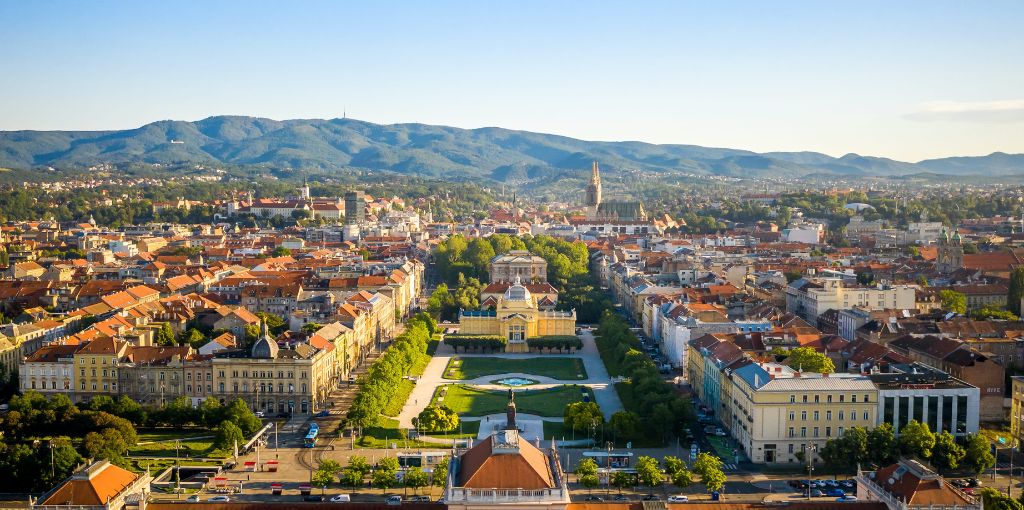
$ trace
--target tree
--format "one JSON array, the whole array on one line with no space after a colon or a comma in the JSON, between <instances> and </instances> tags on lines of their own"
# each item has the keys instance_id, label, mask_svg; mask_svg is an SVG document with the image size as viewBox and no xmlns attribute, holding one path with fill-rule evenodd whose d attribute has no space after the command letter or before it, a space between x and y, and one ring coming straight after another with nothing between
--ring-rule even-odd
<instances>
[{"instance_id":1,"label":"tree","mask_svg":"<svg viewBox=\"0 0 1024 510\"><path fill-rule=\"evenodd\" d=\"M444 456L435 466L432 473L431 480L432 485L438 487L443 487L447 481L449 466L449 456Z\"/></svg>"},{"instance_id":2,"label":"tree","mask_svg":"<svg viewBox=\"0 0 1024 510\"><path fill-rule=\"evenodd\" d=\"M951 290L941 290L938 295L940 300L940 305L943 310L959 314L965 314L967 309L966 302L966 297L964 294Z\"/></svg>"},{"instance_id":3,"label":"tree","mask_svg":"<svg viewBox=\"0 0 1024 510\"><path fill-rule=\"evenodd\" d=\"M635 439L640 434L641 421L639 415L630 411L618 411L612 415L609 424L617 436L624 439Z\"/></svg>"},{"instance_id":4,"label":"tree","mask_svg":"<svg viewBox=\"0 0 1024 510\"><path fill-rule=\"evenodd\" d=\"M246 437L250 436L258 431L263 425L261 420L255 416L246 403L239 398L231 402L226 408L224 412L224 418L231 421L237 425Z\"/></svg>"},{"instance_id":5,"label":"tree","mask_svg":"<svg viewBox=\"0 0 1024 510\"><path fill-rule=\"evenodd\" d=\"M182 334L182 340L181 344L187 344L196 349L200 348L207 343L207 339L205 335L196 328L191 328Z\"/></svg>"},{"instance_id":6,"label":"tree","mask_svg":"<svg viewBox=\"0 0 1024 510\"><path fill-rule=\"evenodd\" d=\"M623 488L629 487L633 485L633 474L623 471L615 471L611 477L611 485L617 488L621 494Z\"/></svg>"},{"instance_id":7,"label":"tree","mask_svg":"<svg viewBox=\"0 0 1024 510\"><path fill-rule=\"evenodd\" d=\"M300 331L311 335L315 333L322 328L321 324L315 322L311 322L306 324L301 327Z\"/></svg>"},{"instance_id":8,"label":"tree","mask_svg":"<svg viewBox=\"0 0 1024 510\"><path fill-rule=\"evenodd\" d=\"M664 477L659 467L657 460L649 456L641 456L637 458L636 467L637 478L642 485L646 486L652 490L663 483Z\"/></svg>"},{"instance_id":9,"label":"tree","mask_svg":"<svg viewBox=\"0 0 1024 510\"><path fill-rule=\"evenodd\" d=\"M393 457L385 457L378 461L371 475L371 481L374 487L379 488L386 494L387 489L397 486L397 473L399 468L399 464L397 459Z\"/></svg>"},{"instance_id":10,"label":"tree","mask_svg":"<svg viewBox=\"0 0 1024 510\"><path fill-rule=\"evenodd\" d=\"M564 413L564 425L575 431L588 431L594 424L599 425L603 423L603 414L597 403L593 402L575 402L566 405Z\"/></svg>"},{"instance_id":11,"label":"tree","mask_svg":"<svg viewBox=\"0 0 1024 510\"><path fill-rule=\"evenodd\" d=\"M406 486L414 489L414 493L417 493L419 488L427 486L429 482L429 475L419 467L411 467L405 472L404 481Z\"/></svg>"},{"instance_id":12,"label":"tree","mask_svg":"<svg viewBox=\"0 0 1024 510\"><path fill-rule=\"evenodd\" d=\"M693 465L692 471L701 477L701 481L709 491L721 491L726 480L726 476L722 469L723 465L722 460L717 457L706 452L700 452Z\"/></svg>"},{"instance_id":13,"label":"tree","mask_svg":"<svg viewBox=\"0 0 1024 510\"><path fill-rule=\"evenodd\" d=\"M1019 317L1022 313L1021 306L1021 299L1024 298L1024 267L1016 267L1013 272L1010 279L1007 298L1007 309Z\"/></svg>"},{"instance_id":14,"label":"tree","mask_svg":"<svg viewBox=\"0 0 1024 510\"><path fill-rule=\"evenodd\" d=\"M50 470L46 469L41 472L43 486L51 487L70 475L74 468L81 463L82 459L78 452L75 449L70 438L66 436L55 437L50 440L49 447L52 451L52 459L53 464L52 477ZM40 449L38 454L44 454L44 450ZM50 454L51 452L45 452L45 454Z\"/></svg>"},{"instance_id":15,"label":"tree","mask_svg":"<svg viewBox=\"0 0 1024 510\"><path fill-rule=\"evenodd\" d=\"M445 432L455 430L459 425L459 417L457 413L446 405L428 405L419 414L416 420L416 426L421 430L428 432Z\"/></svg>"},{"instance_id":16,"label":"tree","mask_svg":"<svg viewBox=\"0 0 1024 510\"><path fill-rule=\"evenodd\" d=\"M323 493L328 485L333 482L338 473L342 472L342 466L336 461L328 459L320 462L317 470L313 473L311 481L312 485L321 487Z\"/></svg>"},{"instance_id":17,"label":"tree","mask_svg":"<svg viewBox=\"0 0 1024 510\"><path fill-rule=\"evenodd\" d=\"M842 470L867 461L869 456L868 449L868 431L860 427L851 427L842 436L829 440L821 450L820 454L826 465L836 470Z\"/></svg>"},{"instance_id":18,"label":"tree","mask_svg":"<svg viewBox=\"0 0 1024 510\"><path fill-rule=\"evenodd\" d=\"M169 323L164 322L157 331L155 337L155 343L159 345L168 346L174 345L175 341L175 337L172 329Z\"/></svg>"},{"instance_id":19,"label":"tree","mask_svg":"<svg viewBox=\"0 0 1024 510\"><path fill-rule=\"evenodd\" d=\"M895 436L895 432L891 424L887 423L883 423L868 432L868 448L870 458L872 462L878 465L886 465L892 462L895 454L897 446Z\"/></svg>"},{"instance_id":20,"label":"tree","mask_svg":"<svg viewBox=\"0 0 1024 510\"><path fill-rule=\"evenodd\" d=\"M898 439L899 448L902 453L906 455L918 456L923 459L927 459L931 457L936 441L935 434L931 432L928 424L919 422L915 420L912 420L900 430L900 435Z\"/></svg>"},{"instance_id":21,"label":"tree","mask_svg":"<svg viewBox=\"0 0 1024 510\"><path fill-rule=\"evenodd\" d=\"M579 460L574 471L577 476L596 475L599 468L596 461L590 457L584 457Z\"/></svg>"},{"instance_id":22,"label":"tree","mask_svg":"<svg viewBox=\"0 0 1024 510\"><path fill-rule=\"evenodd\" d=\"M946 430L937 436L935 446L933 450L932 461L934 465L940 469L955 470L966 453L965 449L956 443L955 437Z\"/></svg>"},{"instance_id":23,"label":"tree","mask_svg":"<svg viewBox=\"0 0 1024 510\"><path fill-rule=\"evenodd\" d=\"M293 255L290 249L282 246L277 246L271 253L271 257L285 257Z\"/></svg>"},{"instance_id":24,"label":"tree","mask_svg":"<svg viewBox=\"0 0 1024 510\"><path fill-rule=\"evenodd\" d=\"M578 482L584 487L591 491L595 488L599 486L600 482L598 475L594 474L588 474L586 475L578 476Z\"/></svg>"},{"instance_id":25,"label":"tree","mask_svg":"<svg viewBox=\"0 0 1024 510\"><path fill-rule=\"evenodd\" d=\"M975 473L980 474L995 465L995 458L991 451L991 446L985 437L979 434L974 434L967 437L965 447L965 455L963 459L963 465Z\"/></svg>"},{"instance_id":26,"label":"tree","mask_svg":"<svg viewBox=\"0 0 1024 510\"><path fill-rule=\"evenodd\" d=\"M238 425L228 420L225 420L217 427L214 442L214 448L227 451L232 451L236 445L240 445L244 444L244 435Z\"/></svg>"},{"instance_id":27,"label":"tree","mask_svg":"<svg viewBox=\"0 0 1024 510\"><path fill-rule=\"evenodd\" d=\"M799 347L788 351L788 357L786 361L791 368L805 372L820 373L831 373L835 371L834 363L826 355L821 353L810 347Z\"/></svg>"},{"instance_id":28,"label":"tree","mask_svg":"<svg viewBox=\"0 0 1024 510\"><path fill-rule=\"evenodd\" d=\"M915 280L918 285L922 287L926 287L929 286L929 282L926 276L922 274L921 274L917 276L916 280Z\"/></svg>"},{"instance_id":29,"label":"tree","mask_svg":"<svg viewBox=\"0 0 1024 510\"><path fill-rule=\"evenodd\" d=\"M274 314L263 312L256 312L255 315L265 322L267 327L271 334L278 335L282 333L288 327L283 318Z\"/></svg>"},{"instance_id":30,"label":"tree","mask_svg":"<svg viewBox=\"0 0 1024 510\"><path fill-rule=\"evenodd\" d=\"M350 468L352 467L347 467L340 473L339 480L343 485L353 489L362 484L365 475L360 471Z\"/></svg>"},{"instance_id":31,"label":"tree","mask_svg":"<svg viewBox=\"0 0 1024 510\"><path fill-rule=\"evenodd\" d=\"M982 498L983 506L986 510L1024 510L1024 506L1019 501L1015 500L999 491L989 487L985 487L979 491Z\"/></svg>"}]
</instances>

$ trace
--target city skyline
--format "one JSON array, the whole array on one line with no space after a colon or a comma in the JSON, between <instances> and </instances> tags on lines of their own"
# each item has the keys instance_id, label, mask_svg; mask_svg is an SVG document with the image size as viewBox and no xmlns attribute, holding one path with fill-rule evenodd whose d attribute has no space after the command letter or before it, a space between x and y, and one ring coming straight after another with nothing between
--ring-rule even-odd
<instances>
[{"instance_id":1,"label":"city skyline","mask_svg":"<svg viewBox=\"0 0 1024 510\"><path fill-rule=\"evenodd\" d=\"M879 3L822 6L808 3L764 6L744 2L714 8L693 4L646 3L637 8L613 4L482 6L466 3L391 6L303 4L293 9L270 3L142 5L109 2L94 4L6 4L0 7L5 73L25 78L0 84L0 130L128 130L160 119L193 120L227 113L278 119L350 117L378 123L426 123L471 128L492 126L563 135L586 140L625 140L735 148L756 151L816 151L835 156L854 153L911 161L950 156L1024 152L1024 72L1013 64L1024 43L1014 26L1022 7L1012 3L986 4L985 9L916 3L892 6Z\"/></svg>"}]
</instances>

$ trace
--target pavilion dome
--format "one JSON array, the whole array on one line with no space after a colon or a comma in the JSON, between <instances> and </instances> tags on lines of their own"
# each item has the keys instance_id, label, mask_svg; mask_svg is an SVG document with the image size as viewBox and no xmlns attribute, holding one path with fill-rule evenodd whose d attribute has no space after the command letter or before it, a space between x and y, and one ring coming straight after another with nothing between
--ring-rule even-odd
<instances>
[{"instance_id":1,"label":"pavilion dome","mask_svg":"<svg viewBox=\"0 0 1024 510\"><path fill-rule=\"evenodd\" d=\"M517 276L514 284L507 289L504 295L504 299L507 301L527 301L531 300L531 293L526 287L522 285L519 277Z\"/></svg>"}]
</instances>

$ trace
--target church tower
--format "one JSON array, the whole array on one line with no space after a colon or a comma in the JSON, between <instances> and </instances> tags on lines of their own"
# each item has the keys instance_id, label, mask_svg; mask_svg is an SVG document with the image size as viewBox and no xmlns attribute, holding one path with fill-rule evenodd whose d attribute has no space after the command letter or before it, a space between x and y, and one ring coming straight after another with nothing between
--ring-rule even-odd
<instances>
[{"instance_id":1,"label":"church tower","mask_svg":"<svg viewBox=\"0 0 1024 510\"><path fill-rule=\"evenodd\" d=\"M602 189L599 171L598 164L595 160L592 165L592 174L590 182L586 187L585 196L585 203L591 216L596 216L596 213L601 203L602 195Z\"/></svg>"},{"instance_id":2,"label":"church tower","mask_svg":"<svg viewBox=\"0 0 1024 510\"><path fill-rule=\"evenodd\" d=\"M941 273L951 273L963 267L963 250L962 239L956 227L954 227L952 237L944 228L940 235L937 246L936 270Z\"/></svg>"}]
</instances>

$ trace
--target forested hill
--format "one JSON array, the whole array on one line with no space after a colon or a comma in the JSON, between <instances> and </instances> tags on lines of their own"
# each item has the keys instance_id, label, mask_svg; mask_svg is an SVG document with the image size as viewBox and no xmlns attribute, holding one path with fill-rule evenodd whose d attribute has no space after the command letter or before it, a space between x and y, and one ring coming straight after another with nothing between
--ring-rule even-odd
<instances>
[{"instance_id":1,"label":"forested hill","mask_svg":"<svg viewBox=\"0 0 1024 510\"><path fill-rule=\"evenodd\" d=\"M102 163L218 163L228 165L261 165L279 169L339 170L344 169L388 170L406 174L483 177L499 181L522 182L562 174L588 172L591 160L601 161L603 171L612 174L625 170L638 170L752 177L816 175L885 176L929 173L953 175L1024 175L1024 154L995 153L987 156L946 158L912 163L852 154L837 158L814 152L778 152L761 154L742 150L682 145L660 145L638 142L594 142L547 134L496 128L465 129L421 124L382 125L351 119L276 120L235 116L217 116L194 122L158 121L135 129L119 131L0 131L0 168L25 169L50 166L60 168L84 167Z\"/></svg>"}]
</instances>

